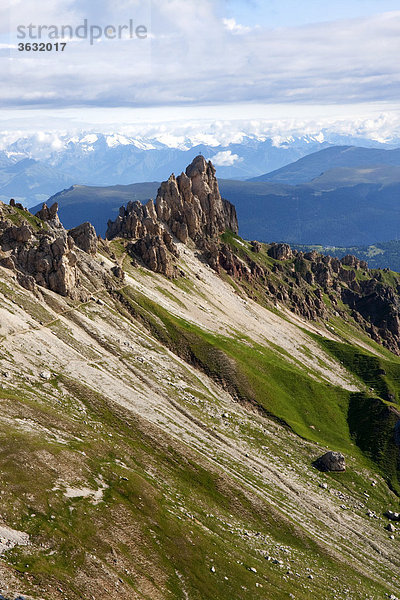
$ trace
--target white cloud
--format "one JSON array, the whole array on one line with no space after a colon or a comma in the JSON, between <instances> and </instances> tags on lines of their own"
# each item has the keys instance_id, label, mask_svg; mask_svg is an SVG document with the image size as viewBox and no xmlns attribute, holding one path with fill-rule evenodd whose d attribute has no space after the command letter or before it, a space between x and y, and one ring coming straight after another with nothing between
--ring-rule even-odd
<instances>
[{"instance_id":1,"label":"white cloud","mask_svg":"<svg viewBox=\"0 0 400 600\"><path fill-rule=\"evenodd\" d=\"M400 146L400 111L398 107L391 110L379 110L375 107L366 110L359 106L351 107L336 107L336 114L329 115L325 107L309 107L307 111L289 111L282 108L274 115L274 107L253 107L254 119L244 119L249 107L245 105L228 119L220 117L224 113L229 116L230 107L208 108L208 119L201 118L204 108L171 109L174 118L167 118L167 113L153 109L143 109L139 111L124 109L76 109L52 110L49 118L49 110L23 110L3 111L0 115L0 150L8 147L17 140L25 139L23 147L29 155L39 158L45 158L67 147L69 139L89 146L99 134L105 134L107 145L132 144L140 148L156 148L161 144L173 148L186 149L203 144L216 148L216 160L220 166L230 166L241 159L237 148L227 149L230 144L251 144L251 140L270 140L274 146L279 147L293 144L299 138L336 144L345 143L365 145L367 140L380 143L389 143L392 147ZM270 114L270 118L263 118L263 114Z\"/></svg>"},{"instance_id":2,"label":"white cloud","mask_svg":"<svg viewBox=\"0 0 400 600\"><path fill-rule=\"evenodd\" d=\"M234 34L243 34L247 33L252 30L251 29L250 27L241 25L236 22L234 18L226 18L222 20L222 21L224 25L227 30Z\"/></svg>"},{"instance_id":3,"label":"white cloud","mask_svg":"<svg viewBox=\"0 0 400 600\"><path fill-rule=\"evenodd\" d=\"M230 151L221 151L214 155L211 159L214 165L224 167L228 166L232 166L236 163L244 160L236 154L234 154Z\"/></svg>"},{"instance_id":4,"label":"white cloud","mask_svg":"<svg viewBox=\"0 0 400 600\"><path fill-rule=\"evenodd\" d=\"M328 22L278 30L259 26L251 30L233 19L222 19L215 0L154 0L149 39L100 42L91 47L87 41L78 44L67 43L66 51L56 56L12 51L12 59L2 69L1 106L48 106L58 108L81 105L90 107L212 105L221 103L292 103L325 104L397 101L400 95L400 10L366 18ZM95 23L96 15L85 13L86 4L69 0L39 3L36 0L13 2L13 28L18 23L33 22L67 24L69 18L75 25L86 16ZM132 0L121 0L104 11L114 24L125 23L140 5ZM139 11L137 19L149 19L146 11Z\"/></svg>"}]
</instances>

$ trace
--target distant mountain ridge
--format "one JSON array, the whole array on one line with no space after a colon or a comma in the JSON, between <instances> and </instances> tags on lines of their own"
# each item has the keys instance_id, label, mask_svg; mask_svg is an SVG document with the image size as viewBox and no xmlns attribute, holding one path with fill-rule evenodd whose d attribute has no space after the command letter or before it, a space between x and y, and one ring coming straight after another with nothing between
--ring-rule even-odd
<instances>
[{"instance_id":1,"label":"distant mountain ridge","mask_svg":"<svg viewBox=\"0 0 400 600\"><path fill-rule=\"evenodd\" d=\"M351 168L359 168L383 166L383 165L400 167L400 148L394 149L383 149L349 146L333 146L308 155L299 159L295 162L278 169L257 177L250 179L250 181L257 182L263 182L280 183L292 185L309 182L323 173L331 169L340 167Z\"/></svg>"},{"instance_id":2,"label":"distant mountain ridge","mask_svg":"<svg viewBox=\"0 0 400 600\"><path fill-rule=\"evenodd\" d=\"M128 185L120 185L104 187L96 186L85 186L75 185L55 194L48 199L47 204L51 205L56 201L59 205L60 218L67 229L73 228L86 221L90 221L98 234L104 237L108 220L116 218L120 205L137 200L144 202L156 195L160 182L146 182L144 183L135 183ZM30 209L34 214L41 208L42 202Z\"/></svg>"},{"instance_id":3,"label":"distant mountain ridge","mask_svg":"<svg viewBox=\"0 0 400 600\"><path fill-rule=\"evenodd\" d=\"M200 153L207 159L212 159L218 170L219 177L238 179L246 179L260 173L266 169L276 169L328 144L309 138L295 139L288 144L277 145L272 139L259 139L253 136L242 136L240 141L224 144L187 142L172 146L157 140L137 140L120 136L109 136L101 134L87 134L87 135L57 140L53 149L50 143L40 146L37 142L21 139L7 146L0 159L0 200L7 201L11 192L28 207L32 206L63 189L75 184L97 186L124 185L168 178L172 171L180 172Z\"/></svg>"},{"instance_id":4,"label":"distant mountain ridge","mask_svg":"<svg viewBox=\"0 0 400 600\"><path fill-rule=\"evenodd\" d=\"M335 134L290 136L270 136L240 133L235 135L223 134L174 137L162 136L155 138L137 138L118 134L82 133L78 135L67 135L45 134L18 139L12 142L0 134L0 147L4 148L0 155L0 200L7 202L11 193L27 206L33 206L59 191L72 185L108 186L166 179L171 172L180 172L200 153L215 164L219 178L244 180L279 169L307 155L336 144L355 143L375 149L382 148L382 143Z\"/></svg>"}]
</instances>

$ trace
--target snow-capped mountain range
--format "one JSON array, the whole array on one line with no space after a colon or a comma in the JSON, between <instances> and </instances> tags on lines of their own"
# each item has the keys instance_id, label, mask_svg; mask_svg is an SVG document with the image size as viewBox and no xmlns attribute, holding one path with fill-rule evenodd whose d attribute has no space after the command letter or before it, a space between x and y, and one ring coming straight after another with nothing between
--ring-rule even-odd
<instances>
[{"instance_id":1,"label":"snow-capped mountain range","mask_svg":"<svg viewBox=\"0 0 400 600\"><path fill-rule=\"evenodd\" d=\"M38 132L27 135L0 131L0 200L7 201L12 196L30 207L46 199L55 193L74 184L102 186L164 180L173 172L181 171L197 155L201 153L215 164L219 179L248 179L278 169L307 155L331 145L354 145L378 148L393 148L400 144L396 139L384 144L379 141L325 130L306 135L260 134L247 134L239 130L228 133L221 128L220 135L203 134L177 135L164 130L151 137L127 135L123 133L99 133L91 131L83 131L79 133Z\"/></svg>"}]
</instances>

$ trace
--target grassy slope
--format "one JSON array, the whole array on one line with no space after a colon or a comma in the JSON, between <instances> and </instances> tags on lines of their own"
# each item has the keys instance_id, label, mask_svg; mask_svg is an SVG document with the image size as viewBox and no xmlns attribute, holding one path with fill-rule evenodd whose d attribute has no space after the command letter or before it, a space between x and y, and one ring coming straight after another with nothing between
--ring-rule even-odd
<instances>
[{"instance_id":1,"label":"grassy slope","mask_svg":"<svg viewBox=\"0 0 400 600\"><path fill-rule=\"evenodd\" d=\"M47 590L44 597L76 599L100 592L125 598L269 598L279 600L294 592L297 599L353 597L342 591L349 587L356 598L370 594L381 597L385 591L348 565L339 562L304 531L288 522L270 505L189 449L75 381L56 376L49 384L36 384L19 391L0 389L2 416L10 416L1 432L2 512L5 523L30 533L34 546L8 552L7 559L33 589ZM345 364L374 394L355 395L313 379L272 350L250 342L245 336L230 337L213 335L169 313L144 296L127 287L118 296L126 308L147 327L159 341L227 387L238 400L259 407L262 413L284 422L301 437L345 452L359 470L382 473L397 490L397 473L393 466L393 446L384 447L381 440L390 438L394 423L385 417L382 429L376 432L370 423L382 423L382 409L392 404L386 399L389 392L398 400L399 361L380 359L345 345L333 345L321 339L320 343ZM70 483L84 481L96 490L103 480L107 487L99 505L84 498L67 498L59 481L61 472ZM262 557L272 547L264 539L292 548L291 569L298 570L302 577L282 576L282 570ZM44 435L40 429L29 433L13 425L13 420L29 419L52 431L61 432L66 442ZM345 490L362 489L366 482L354 471L338 477ZM371 497L378 507L387 507L391 494L381 489L371 491ZM304 565L324 574L310 587ZM249 544L243 532L249 530L261 534ZM107 578L100 572L99 564L109 569ZM335 582L338 571L342 580Z\"/></svg>"},{"instance_id":2,"label":"grassy slope","mask_svg":"<svg viewBox=\"0 0 400 600\"><path fill-rule=\"evenodd\" d=\"M365 392L361 394L336 393L335 409L339 406L339 413L335 415L331 408L332 389L323 394L323 403L318 402L321 396L310 390L305 396L312 405L311 414L317 410L316 421L322 434L318 441L328 444L335 442L340 447L340 439L344 451L349 451L343 445L345 439L354 440L367 457L372 458L381 469L391 487L400 495L398 447L395 442L395 428L400 412L400 360L388 351L378 346L349 322L344 323L342 319L331 319L334 331L342 338L344 343L339 343L311 335L327 351L361 382L365 385ZM291 276L290 270L296 267L296 260L291 260L282 262L271 259L267 254L264 246L259 254L254 254L251 250L249 244L230 232L226 232L222 237L223 241L231 246L239 256L257 261L264 269L271 270L276 263L281 271L277 279L271 271L269 276L271 280L285 281L285 274ZM288 421L292 427L297 414L301 415L300 428L299 421L295 422L294 430L301 435L309 436L304 422L310 413L309 407L301 406L297 409L298 400L295 394L296 402L290 402L283 411L279 406L279 416L289 413L290 417ZM389 272L379 272L382 282L395 287L400 283L398 273ZM253 298L264 304L266 300L254 284L243 283L242 285ZM355 340L379 350L379 357L354 346ZM342 304L342 309L350 315L350 311ZM336 440L331 439L336 431ZM278 381L289 380L278 377ZM278 398L280 394L275 394L274 399Z\"/></svg>"},{"instance_id":3,"label":"grassy slope","mask_svg":"<svg viewBox=\"0 0 400 600\"><path fill-rule=\"evenodd\" d=\"M310 593L329 598L349 587L358 593L383 594L383 589L344 564L338 565L335 559L298 527L280 516L273 508L190 450L146 423L111 404L103 397L75 381L56 377L48 384L40 384L17 395L6 390L0 392L2 412L15 419L32 419L36 425L63 436L63 442L49 438L40 431L23 432L11 424L2 428L0 462L2 473L2 514L7 524L30 533L33 546L8 551L7 560L23 578L26 591L47 598L84 598L113 597L117 589L119 598L189 598L207 600L230 598L268 598L280 600L294 592L298 599L310 598ZM101 479L107 487L101 502L95 504L86 498L66 498L60 476L72 482L84 480L96 490ZM282 568L265 560L263 554L272 547L299 576L282 577ZM308 580L306 566L320 576L312 583ZM278 550L282 547L290 549L289 557ZM339 568L342 581L334 583Z\"/></svg>"},{"instance_id":4,"label":"grassy slope","mask_svg":"<svg viewBox=\"0 0 400 600\"><path fill-rule=\"evenodd\" d=\"M211 334L182 319L171 315L155 303L127 287L122 294L135 316L141 318L158 338L183 358L202 368L205 372L226 387L238 400L258 407L267 414L285 423L300 436L356 457L363 463L362 449L366 458L372 458L393 489L400 493L397 465L397 449L394 443L394 426L397 420L396 413L388 410L386 419L381 421L381 435L372 435L373 425L380 421L381 413L376 414L376 406L397 405L387 402L389 393L397 400L400 392L400 364L375 357L345 344L336 344L327 340L319 339L322 345L345 365L348 370L374 391L358 395L315 380L271 350L251 342L244 337L235 339ZM371 420L370 431L361 432L362 424L357 414L363 411L365 423Z\"/></svg>"}]
</instances>

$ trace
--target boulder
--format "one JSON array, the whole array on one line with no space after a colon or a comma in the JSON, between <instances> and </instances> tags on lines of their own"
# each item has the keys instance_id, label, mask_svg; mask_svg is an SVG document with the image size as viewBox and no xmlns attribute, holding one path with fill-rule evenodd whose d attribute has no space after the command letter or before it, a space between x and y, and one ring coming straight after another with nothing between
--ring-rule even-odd
<instances>
[{"instance_id":1,"label":"boulder","mask_svg":"<svg viewBox=\"0 0 400 600\"><path fill-rule=\"evenodd\" d=\"M345 457L339 452L329 451L314 461L313 466L319 470L325 472L342 472L346 470Z\"/></svg>"},{"instance_id":2,"label":"boulder","mask_svg":"<svg viewBox=\"0 0 400 600\"><path fill-rule=\"evenodd\" d=\"M111 268L112 275L113 274L117 279L124 280L125 276L125 274L123 270L120 265L116 265ZM99 305L101 301L99 300L97 302Z\"/></svg>"},{"instance_id":3,"label":"boulder","mask_svg":"<svg viewBox=\"0 0 400 600\"><path fill-rule=\"evenodd\" d=\"M385 514L385 515L389 520L394 521L400 521L400 515L399 513L388 510Z\"/></svg>"}]
</instances>

